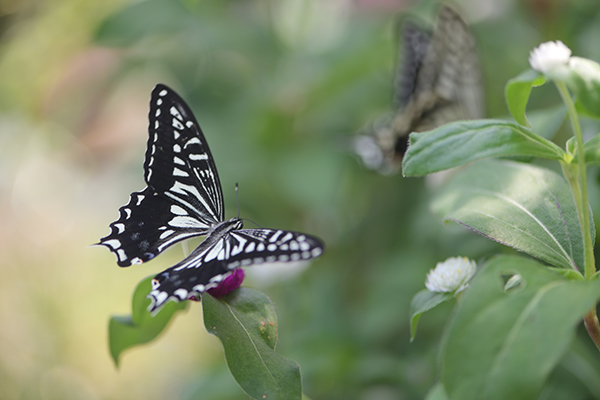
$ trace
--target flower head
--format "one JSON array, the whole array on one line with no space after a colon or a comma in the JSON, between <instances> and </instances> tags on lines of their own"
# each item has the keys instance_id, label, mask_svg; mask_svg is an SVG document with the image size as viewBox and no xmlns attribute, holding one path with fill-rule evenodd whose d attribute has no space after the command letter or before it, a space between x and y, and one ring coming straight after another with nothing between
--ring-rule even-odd
<instances>
[{"instance_id":1,"label":"flower head","mask_svg":"<svg viewBox=\"0 0 600 400\"><path fill-rule=\"evenodd\" d=\"M208 290L207 292L211 295L216 298L220 298L226 295L240 286L244 280L245 274L244 270L240 268L237 268L229 275L216 287Z\"/></svg>"},{"instance_id":2,"label":"flower head","mask_svg":"<svg viewBox=\"0 0 600 400\"><path fill-rule=\"evenodd\" d=\"M541 44L530 52L529 62L531 67L535 70L544 74L555 73L559 72L565 68L562 67L568 67L569 61L572 53L570 49L560 41L553 42L549 41Z\"/></svg>"},{"instance_id":3,"label":"flower head","mask_svg":"<svg viewBox=\"0 0 600 400\"><path fill-rule=\"evenodd\" d=\"M470 279L472 278L476 271L476 262L464 257L451 257L444 261L437 263L435 269L430 270L427 276L425 285L430 292L460 292L466 288Z\"/></svg>"}]
</instances>

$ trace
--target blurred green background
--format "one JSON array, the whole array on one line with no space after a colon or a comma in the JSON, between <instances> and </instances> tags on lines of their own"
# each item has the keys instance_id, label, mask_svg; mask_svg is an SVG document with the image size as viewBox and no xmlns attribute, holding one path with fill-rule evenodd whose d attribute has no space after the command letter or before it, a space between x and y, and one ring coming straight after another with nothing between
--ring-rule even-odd
<instances>
[{"instance_id":1,"label":"blurred green background","mask_svg":"<svg viewBox=\"0 0 600 400\"><path fill-rule=\"evenodd\" d=\"M143 189L142 165L147 137L147 116L150 91L158 81L171 86L190 104L211 146L222 181L228 218L236 215L234 184L238 182L241 215L265 226L305 231L322 237L328 246L326 253L305 270L250 271L245 286L257 288L271 297L279 318L278 352L300 363L305 393L313 399L421 399L436 380L436 356L450 304L422 317L416 342L410 343L408 306L413 295L424 287L426 271L449 256L464 255L479 261L494 253L507 250L457 226L444 227L428 210L432 181L381 176L365 169L348 151L351 135L390 109L397 49L396 22L408 12L433 20L436 2L392 0L153 0L149 1L1 0L0 13L0 399L184 399L223 400L247 398L228 374L219 341L204 331L200 304L193 304L157 342L125 352L119 371L112 365L107 346L107 324L110 314L129 314L131 293L140 279L167 268L183 256L179 245L147 265L121 269L107 249L87 247L103 236L132 191ZM595 0L465 0L453 2L471 26L481 54L489 118L507 116L502 90L506 81L528 67L528 52L542 41L561 39L576 55L600 60L600 4ZM551 381L548 398L592 398L571 373L565 361ZM559 97L551 86L534 92L530 108L559 104ZM585 354L588 342L577 343Z\"/></svg>"}]
</instances>

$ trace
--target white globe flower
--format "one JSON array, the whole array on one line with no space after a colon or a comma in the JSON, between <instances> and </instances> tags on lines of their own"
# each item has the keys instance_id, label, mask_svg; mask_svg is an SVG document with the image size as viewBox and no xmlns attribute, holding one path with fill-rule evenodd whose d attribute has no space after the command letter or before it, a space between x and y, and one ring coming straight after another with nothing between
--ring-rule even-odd
<instances>
[{"instance_id":1,"label":"white globe flower","mask_svg":"<svg viewBox=\"0 0 600 400\"><path fill-rule=\"evenodd\" d=\"M535 70L544 74L557 75L568 71L568 66L572 52L569 48L560 41L553 42L549 41L541 44L530 52L529 62L531 67Z\"/></svg>"},{"instance_id":2,"label":"white globe flower","mask_svg":"<svg viewBox=\"0 0 600 400\"><path fill-rule=\"evenodd\" d=\"M464 257L453 257L441 262L437 263L435 269L430 270L427 276L425 285L430 292L459 292L465 289L476 271L476 262Z\"/></svg>"}]
</instances>

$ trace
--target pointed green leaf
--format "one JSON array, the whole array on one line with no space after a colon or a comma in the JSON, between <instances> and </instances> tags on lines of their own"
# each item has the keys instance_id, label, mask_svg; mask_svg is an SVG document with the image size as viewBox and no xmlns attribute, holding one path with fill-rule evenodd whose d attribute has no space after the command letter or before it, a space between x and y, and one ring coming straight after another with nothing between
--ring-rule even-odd
<instances>
[{"instance_id":1,"label":"pointed green leaf","mask_svg":"<svg viewBox=\"0 0 600 400\"><path fill-rule=\"evenodd\" d=\"M580 226L573 198L566 180L554 172L535 166L508 161L486 160L473 165L457 174L437 195L432 205L434 212L447 221L455 221L489 238L543 260L554 266L566 268L583 268L583 243Z\"/></svg>"},{"instance_id":2,"label":"pointed green leaf","mask_svg":"<svg viewBox=\"0 0 600 400\"><path fill-rule=\"evenodd\" d=\"M458 121L444 125L431 131L419 133L414 132L410 136L410 145L403 161L402 168L404 176L421 176L442 170L467 164L483 158L516 156L528 156L559 160L563 158L565 154L563 150L552 142L537 135L527 128L512 122L499 120L474 120L470 121Z\"/></svg>"},{"instance_id":3,"label":"pointed green leaf","mask_svg":"<svg viewBox=\"0 0 600 400\"><path fill-rule=\"evenodd\" d=\"M413 341L416 335L417 325L419 318L423 313L452 298L454 294L452 293L440 293L432 292L426 289L424 289L417 293L413 298L411 302L410 308L411 322L410 320L411 334L411 341Z\"/></svg>"},{"instance_id":4,"label":"pointed green leaf","mask_svg":"<svg viewBox=\"0 0 600 400\"><path fill-rule=\"evenodd\" d=\"M545 83L545 77L536 71L530 69L525 71L516 77L508 81L505 90L505 97L510 112L514 119L520 124L527 127L531 127L525 115L525 111L532 88L541 85Z\"/></svg>"},{"instance_id":5,"label":"pointed green leaf","mask_svg":"<svg viewBox=\"0 0 600 400\"><path fill-rule=\"evenodd\" d=\"M600 281L570 281L546 269L543 265L532 260L514 256L502 256L493 259L479 271L462 299L445 335L441 356L441 378L450 399L523 400L536 398L549 374L565 352L574 335L576 326L600 297ZM520 290L504 292L502 276L520 273L522 281Z\"/></svg>"},{"instance_id":6,"label":"pointed green leaf","mask_svg":"<svg viewBox=\"0 0 600 400\"><path fill-rule=\"evenodd\" d=\"M256 399L301 399L302 389L299 367L297 363L274 352L277 337L276 314L270 301L263 293L247 288L241 288L218 300L207 294L203 294L202 299L205 326L209 333L217 336L222 343L228 366L234 378L246 393Z\"/></svg>"},{"instance_id":7,"label":"pointed green leaf","mask_svg":"<svg viewBox=\"0 0 600 400\"><path fill-rule=\"evenodd\" d=\"M150 299L146 298L151 289L151 281L154 276L149 276L140 282L135 289L132 300L132 314L125 316L111 316L109 323L109 347L111 355L116 365L119 366L119 358L123 351L131 347L147 343L153 340L163 331L174 316L177 311L185 309L188 305L187 301L178 303L172 302L165 304L161 310L153 317L147 309L150 303Z\"/></svg>"}]
</instances>

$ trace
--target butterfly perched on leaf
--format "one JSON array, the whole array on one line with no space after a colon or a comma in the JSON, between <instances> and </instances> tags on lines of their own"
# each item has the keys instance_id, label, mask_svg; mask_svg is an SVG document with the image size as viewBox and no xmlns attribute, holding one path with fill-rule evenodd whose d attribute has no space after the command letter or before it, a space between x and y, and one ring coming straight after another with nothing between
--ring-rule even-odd
<instances>
[{"instance_id":1,"label":"butterfly perched on leaf","mask_svg":"<svg viewBox=\"0 0 600 400\"><path fill-rule=\"evenodd\" d=\"M147 187L141 191L132 193L129 202L119 209L119 219L110 224L111 233L98 242L116 255L118 265L124 267L149 261L173 244L195 236L206 236L205 240L183 260L155 276L152 283L150 311L156 312L167 300L179 301L194 298L198 294L219 288L230 276L239 281L239 268L255 264L309 260L322 254L325 245L317 238L303 233L272 229L242 229L242 220L238 218L225 219L223 194L216 166L205 138L191 110L179 95L165 85L159 84L152 90L149 117L149 136L144 164L144 176Z\"/></svg>"},{"instance_id":2,"label":"butterfly perched on leaf","mask_svg":"<svg viewBox=\"0 0 600 400\"><path fill-rule=\"evenodd\" d=\"M402 158L408 147L408 135L412 132L426 131L455 120L483 118L485 114L481 72L474 39L464 21L457 12L444 4L440 9L434 29L431 33L412 23L406 22L401 29L402 49L397 69L395 83L394 105L397 110L394 114L382 117L371 126L362 134L357 135L354 141L354 149L368 168L377 170L385 174L393 174L400 169Z\"/></svg>"}]
</instances>

